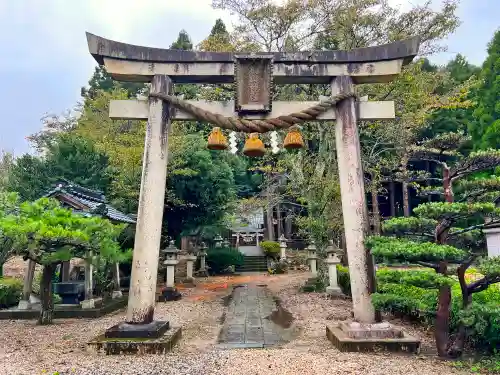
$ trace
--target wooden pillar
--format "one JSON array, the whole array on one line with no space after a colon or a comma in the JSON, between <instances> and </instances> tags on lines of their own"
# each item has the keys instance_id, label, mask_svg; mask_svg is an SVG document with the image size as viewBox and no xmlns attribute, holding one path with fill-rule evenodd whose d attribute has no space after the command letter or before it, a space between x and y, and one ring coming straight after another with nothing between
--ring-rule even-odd
<instances>
[{"instance_id":1,"label":"wooden pillar","mask_svg":"<svg viewBox=\"0 0 500 375\"><path fill-rule=\"evenodd\" d=\"M389 190L390 210L390 216L392 217L396 217L395 197L395 185L394 181L390 181Z\"/></svg>"},{"instance_id":2,"label":"wooden pillar","mask_svg":"<svg viewBox=\"0 0 500 375\"><path fill-rule=\"evenodd\" d=\"M370 291L371 284L367 267L370 263L364 246L365 230L367 221L366 200L358 131L355 106L355 100L351 98L339 103L336 107L336 144L342 202L343 217L352 293L354 319L359 322L366 323L375 323L375 311L371 302ZM353 91L352 79L348 76L338 76L332 82L332 96L339 93Z\"/></svg>"},{"instance_id":3,"label":"wooden pillar","mask_svg":"<svg viewBox=\"0 0 500 375\"><path fill-rule=\"evenodd\" d=\"M91 300L93 296L93 271L92 256L92 252L89 252L88 256L88 260L85 263L85 282L84 280L85 286L85 300Z\"/></svg>"},{"instance_id":4,"label":"wooden pillar","mask_svg":"<svg viewBox=\"0 0 500 375\"><path fill-rule=\"evenodd\" d=\"M31 309L30 298L32 291L33 282L35 270L36 263L28 258L25 272L23 290L21 299L18 305L18 309L22 310L26 310Z\"/></svg>"},{"instance_id":5,"label":"wooden pillar","mask_svg":"<svg viewBox=\"0 0 500 375\"><path fill-rule=\"evenodd\" d=\"M131 277L126 322L136 324L147 324L153 322L161 235L166 181L168 145L168 135L170 127L170 112L168 104L157 98L149 98L149 116L146 131L141 184ZM172 81L166 76L159 75L152 77L151 92L172 94Z\"/></svg>"},{"instance_id":6,"label":"wooden pillar","mask_svg":"<svg viewBox=\"0 0 500 375\"><path fill-rule=\"evenodd\" d=\"M63 261L61 265L61 281L64 282L68 282L70 279L70 261Z\"/></svg>"},{"instance_id":7,"label":"wooden pillar","mask_svg":"<svg viewBox=\"0 0 500 375\"><path fill-rule=\"evenodd\" d=\"M114 285L114 289L112 292L112 297L113 299L117 298L121 298L123 296L120 285L120 275L119 264L118 262L113 264L113 273Z\"/></svg>"}]
</instances>

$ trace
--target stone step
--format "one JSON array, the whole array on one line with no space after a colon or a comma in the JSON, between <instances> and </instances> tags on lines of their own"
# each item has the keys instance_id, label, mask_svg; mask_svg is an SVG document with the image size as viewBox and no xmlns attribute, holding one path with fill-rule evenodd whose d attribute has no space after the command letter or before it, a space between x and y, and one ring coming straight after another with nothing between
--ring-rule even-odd
<instances>
[{"instance_id":1,"label":"stone step","mask_svg":"<svg viewBox=\"0 0 500 375\"><path fill-rule=\"evenodd\" d=\"M235 268L239 272L258 272L267 271L267 261L265 256L245 256L244 261L242 266Z\"/></svg>"}]
</instances>

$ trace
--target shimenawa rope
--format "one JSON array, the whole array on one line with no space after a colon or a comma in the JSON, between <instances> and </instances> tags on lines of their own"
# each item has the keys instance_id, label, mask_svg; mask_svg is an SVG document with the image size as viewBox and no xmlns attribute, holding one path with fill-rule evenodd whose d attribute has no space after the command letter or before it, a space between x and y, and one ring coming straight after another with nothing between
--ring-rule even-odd
<instances>
[{"instance_id":1,"label":"shimenawa rope","mask_svg":"<svg viewBox=\"0 0 500 375\"><path fill-rule=\"evenodd\" d=\"M235 131L250 133L263 133L274 130L286 129L294 125L313 120L318 116L337 104L339 102L348 98L355 98L355 93L341 93L333 96L299 112L292 113L288 115L280 116L275 118L259 120L250 120L242 118L231 117L227 117L205 110L177 97L161 93L150 93L149 97L158 98L167 102L175 107L191 114L199 120L212 123L219 127Z\"/></svg>"}]
</instances>

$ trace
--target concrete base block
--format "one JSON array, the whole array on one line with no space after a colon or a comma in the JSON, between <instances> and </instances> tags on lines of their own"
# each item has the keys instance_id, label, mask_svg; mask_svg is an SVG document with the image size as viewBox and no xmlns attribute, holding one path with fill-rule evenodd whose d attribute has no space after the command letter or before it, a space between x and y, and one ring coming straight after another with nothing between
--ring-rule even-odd
<instances>
[{"instance_id":1,"label":"concrete base block","mask_svg":"<svg viewBox=\"0 0 500 375\"><path fill-rule=\"evenodd\" d=\"M100 335L93 340L87 343L87 347L88 351L99 354L112 355L132 355L155 354L165 354L170 351L180 339L182 335L180 327L171 327L160 338L144 339L106 338L105 335Z\"/></svg>"},{"instance_id":2,"label":"concrete base block","mask_svg":"<svg viewBox=\"0 0 500 375\"><path fill-rule=\"evenodd\" d=\"M345 297L345 295L344 295L339 287L333 287L329 286L326 288L326 292L329 296L334 297Z\"/></svg>"},{"instance_id":3,"label":"concrete base block","mask_svg":"<svg viewBox=\"0 0 500 375\"><path fill-rule=\"evenodd\" d=\"M152 321L151 323L143 324L133 324L125 322L120 323L107 329L104 336L107 339L157 339L163 336L167 332L170 327L169 321Z\"/></svg>"},{"instance_id":4,"label":"concrete base block","mask_svg":"<svg viewBox=\"0 0 500 375\"><path fill-rule=\"evenodd\" d=\"M166 287L162 292L158 299L160 302L175 301L180 300L182 297L181 293L175 288L170 287Z\"/></svg>"},{"instance_id":5,"label":"concrete base block","mask_svg":"<svg viewBox=\"0 0 500 375\"><path fill-rule=\"evenodd\" d=\"M27 300L20 300L18 306L18 310L31 310L32 306L32 304Z\"/></svg>"},{"instance_id":6,"label":"concrete base block","mask_svg":"<svg viewBox=\"0 0 500 375\"><path fill-rule=\"evenodd\" d=\"M117 290L119 291L113 291L112 294L112 299L115 299L123 297L123 294L121 290Z\"/></svg>"},{"instance_id":7,"label":"concrete base block","mask_svg":"<svg viewBox=\"0 0 500 375\"><path fill-rule=\"evenodd\" d=\"M393 327L387 328L388 323L381 323L370 325L359 325L351 323L342 323L339 325L326 325L326 336L340 351L349 352L364 352L384 350L389 351L396 352L419 353L420 347L420 340L408 335L399 329Z\"/></svg>"},{"instance_id":8,"label":"concrete base block","mask_svg":"<svg viewBox=\"0 0 500 375\"><path fill-rule=\"evenodd\" d=\"M81 308L84 309L93 309L102 305L102 298L91 298L93 299L84 300L80 302Z\"/></svg>"}]
</instances>

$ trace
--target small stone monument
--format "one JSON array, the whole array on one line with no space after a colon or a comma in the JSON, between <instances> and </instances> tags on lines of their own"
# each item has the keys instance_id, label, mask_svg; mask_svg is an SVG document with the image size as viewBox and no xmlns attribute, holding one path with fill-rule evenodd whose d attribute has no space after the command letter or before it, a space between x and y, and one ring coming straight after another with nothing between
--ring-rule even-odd
<instances>
[{"instance_id":1,"label":"small stone monument","mask_svg":"<svg viewBox=\"0 0 500 375\"><path fill-rule=\"evenodd\" d=\"M496 257L500 256L500 225L494 226L491 225L484 228L483 231L485 233L487 245L487 249L488 257Z\"/></svg>"},{"instance_id":2,"label":"small stone monument","mask_svg":"<svg viewBox=\"0 0 500 375\"><path fill-rule=\"evenodd\" d=\"M337 265L340 264L340 259L337 253L338 249L335 248L333 244L333 240L330 240L329 246L326 248L327 256L326 263L328 264L329 280L329 285L326 289L327 293L332 296L344 296L338 284L337 275Z\"/></svg>"},{"instance_id":3,"label":"small stone monument","mask_svg":"<svg viewBox=\"0 0 500 375\"><path fill-rule=\"evenodd\" d=\"M208 277L208 270L206 265L206 261L207 251L206 253L207 248L206 243L202 242L199 249L198 255L200 258L200 267L198 271L197 270L197 275L201 276Z\"/></svg>"},{"instance_id":4,"label":"small stone monument","mask_svg":"<svg viewBox=\"0 0 500 375\"><path fill-rule=\"evenodd\" d=\"M197 258L197 256L192 253L188 253L186 257L185 256L186 262L186 278L184 282L186 284L194 287L195 286L193 274L194 264Z\"/></svg>"},{"instance_id":5,"label":"small stone monument","mask_svg":"<svg viewBox=\"0 0 500 375\"><path fill-rule=\"evenodd\" d=\"M217 235L214 239L215 243L215 247L218 248L222 248L223 242L223 238L219 235Z\"/></svg>"},{"instance_id":6,"label":"small stone monument","mask_svg":"<svg viewBox=\"0 0 500 375\"><path fill-rule=\"evenodd\" d=\"M280 253L280 260L286 260L286 253L287 243L286 245L287 240L283 234L282 234L279 239Z\"/></svg>"},{"instance_id":7,"label":"small stone monument","mask_svg":"<svg viewBox=\"0 0 500 375\"><path fill-rule=\"evenodd\" d=\"M317 257L316 248L314 240L313 241L312 239L310 244L307 248L308 254L308 259L310 267L310 270L313 278L317 278Z\"/></svg>"},{"instance_id":8,"label":"small stone monument","mask_svg":"<svg viewBox=\"0 0 500 375\"><path fill-rule=\"evenodd\" d=\"M166 267L166 285L162 292L162 296L164 301L180 300L181 295L175 287L175 267L179 262L178 258L179 250L176 248L173 240L171 240L168 247L164 250L165 258L164 263Z\"/></svg>"}]
</instances>

